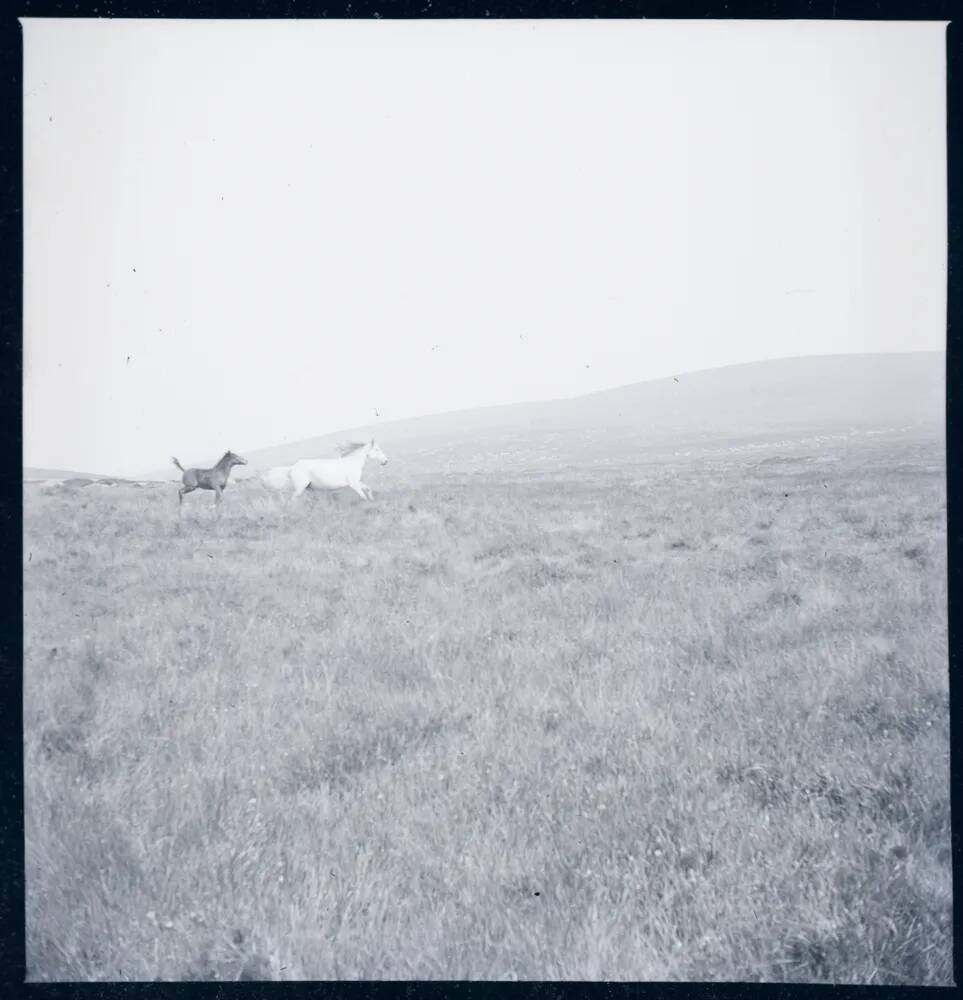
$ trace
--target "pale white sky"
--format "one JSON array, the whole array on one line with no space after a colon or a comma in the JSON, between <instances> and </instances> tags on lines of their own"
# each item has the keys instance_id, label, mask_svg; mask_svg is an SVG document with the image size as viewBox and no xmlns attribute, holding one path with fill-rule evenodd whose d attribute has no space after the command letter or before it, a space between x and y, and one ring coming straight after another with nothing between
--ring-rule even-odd
<instances>
[{"instance_id":1,"label":"pale white sky","mask_svg":"<svg viewBox=\"0 0 963 1000\"><path fill-rule=\"evenodd\" d=\"M698 368L804 354L943 349L945 337L945 26L933 23L557 21L179 21L26 19L24 25L25 232L24 463L124 475L164 466L172 453L189 463L382 420L506 402L567 396Z\"/></svg>"}]
</instances>

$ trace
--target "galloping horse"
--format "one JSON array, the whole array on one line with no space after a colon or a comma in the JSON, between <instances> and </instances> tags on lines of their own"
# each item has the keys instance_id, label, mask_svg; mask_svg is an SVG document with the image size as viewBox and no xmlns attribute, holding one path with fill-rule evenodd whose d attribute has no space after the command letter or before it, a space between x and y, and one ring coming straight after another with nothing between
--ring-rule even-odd
<instances>
[{"instance_id":1,"label":"galloping horse","mask_svg":"<svg viewBox=\"0 0 963 1000\"><path fill-rule=\"evenodd\" d=\"M299 496L309 487L331 491L349 487L365 501L373 498L373 491L360 479L367 458L378 460L383 467L389 460L373 439L365 443L349 443L338 448L341 457L332 459L302 459L287 467L276 467L268 470L260 477L266 485L276 490L283 490L290 486L294 490L292 499Z\"/></svg>"},{"instance_id":2,"label":"galloping horse","mask_svg":"<svg viewBox=\"0 0 963 1000\"><path fill-rule=\"evenodd\" d=\"M216 494L215 506L220 503L223 491L227 486L231 470L236 465L246 465L247 461L231 451L227 451L213 468L204 469L194 468L184 469L176 457L172 458L174 465L182 471L182 488L178 491L179 505L183 503L183 496L197 489L213 490Z\"/></svg>"}]
</instances>

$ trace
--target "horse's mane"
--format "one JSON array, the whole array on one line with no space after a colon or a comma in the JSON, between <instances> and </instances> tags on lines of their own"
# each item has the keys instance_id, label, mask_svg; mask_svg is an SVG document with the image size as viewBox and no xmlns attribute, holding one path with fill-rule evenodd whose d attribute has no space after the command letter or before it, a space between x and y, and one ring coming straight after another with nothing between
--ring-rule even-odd
<instances>
[{"instance_id":1,"label":"horse's mane","mask_svg":"<svg viewBox=\"0 0 963 1000\"><path fill-rule=\"evenodd\" d=\"M347 442L340 445L336 449L341 456L345 457L367 446L367 442Z\"/></svg>"}]
</instances>

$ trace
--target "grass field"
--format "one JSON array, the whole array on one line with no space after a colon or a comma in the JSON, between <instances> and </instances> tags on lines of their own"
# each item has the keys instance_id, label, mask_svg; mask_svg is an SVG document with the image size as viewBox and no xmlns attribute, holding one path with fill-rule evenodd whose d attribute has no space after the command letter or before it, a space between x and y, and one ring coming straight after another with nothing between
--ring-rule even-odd
<instances>
[{"instance_id":1,"label":"grass field","mask_svg":"<svg viewBox=\"0 0 963 1000\"><path fill-rule=\"evenodd\" d=\"M218 519L207 494L190 496L179 519L174 486L25 490L25 740L28 975L31 980L376 978L714 980L950 984L952 968L944 457L937 443L870 443L820 454L723 456L548 476L479 475L383 485L374 502L306 495L300 508L285 508L247 484L228 491Z\"/></svg>"}]
</instances>

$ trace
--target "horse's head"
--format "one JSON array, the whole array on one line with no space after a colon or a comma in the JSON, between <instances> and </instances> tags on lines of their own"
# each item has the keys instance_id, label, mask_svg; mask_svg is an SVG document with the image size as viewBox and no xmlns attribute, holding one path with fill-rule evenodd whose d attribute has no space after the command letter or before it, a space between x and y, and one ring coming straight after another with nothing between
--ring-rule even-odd
<instances>
[{"instance_id":1,"label":"horse's head","mask_svg":"<svg viewBox=\"0 0 963 1000\"><path fill-rule=\"evenodd\" d=\"M368 457L378 461L383 466L388 463L388 459L378 444L372 439L369 444L368 453Z\"/></svg>"},{"instance_id":2,"label":"horse's head","mask_svg":"<svg viewBox=\"0 0 963 1000\"><path fill-rule=\"evenodd\" d=\"M231 466L248 464L247 460L236 454L231 451L228 451L225 456Z\"/></svg>"}]
</instances>

